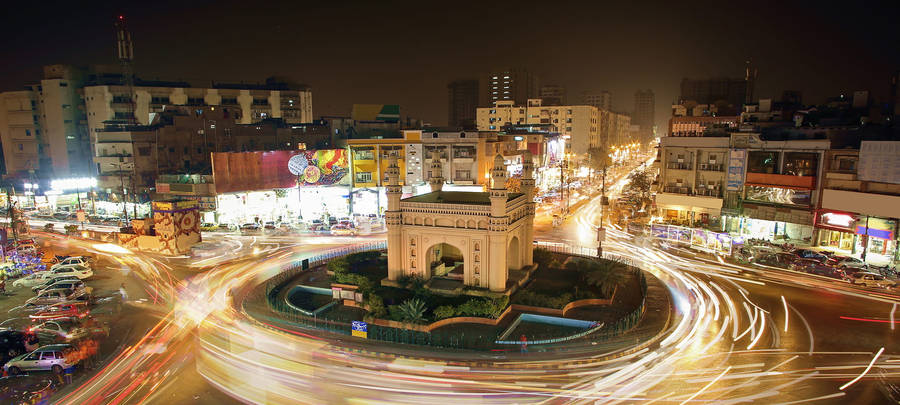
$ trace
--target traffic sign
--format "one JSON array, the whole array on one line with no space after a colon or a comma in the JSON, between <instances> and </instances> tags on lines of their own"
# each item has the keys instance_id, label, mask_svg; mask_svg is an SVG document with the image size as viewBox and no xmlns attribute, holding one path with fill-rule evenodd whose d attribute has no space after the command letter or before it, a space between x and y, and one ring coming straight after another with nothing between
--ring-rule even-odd
<instances>
[{"instance_id":1,"label":"traffic sign","mask_svg":"<svg viewBox=\"0 0 900 405\"><path fill-rule=\"evenodd\" d=\"M351 328L352 336L356 337L367 338L367 323L362 321L352 321Z\"/></svg>"}]
</instances>

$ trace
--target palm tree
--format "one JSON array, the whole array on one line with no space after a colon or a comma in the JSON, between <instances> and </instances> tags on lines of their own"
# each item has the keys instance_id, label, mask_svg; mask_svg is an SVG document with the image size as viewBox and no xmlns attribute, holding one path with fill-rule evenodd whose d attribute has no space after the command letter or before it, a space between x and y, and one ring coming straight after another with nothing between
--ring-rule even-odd
<instances>
[{"instance_id":1,"label":"palm tree","mask_svg":"<svg viewBox=\"0 0 900 405\"><path fill-rule=\"evenodd\" d=\"M405 322L416 323L420 323L424 322L424 314L426 309L425 304L423 301L417 298L415 298L404 301L398 308L401 314L401 319Z\"/></svg>"},{"instance_id":2,"label":"palm tree","mask_svg":"<svg viewBox=\"0 0 900 405\"><path fill-rule=\"evenodd\" d=\"M588 268L583 277L585 284L597 287L607 297L611 297L616 288L624 285L627 279L624 270L624 266L614 262L592 262L592 265Z\"/></svg>"}]
</instances>

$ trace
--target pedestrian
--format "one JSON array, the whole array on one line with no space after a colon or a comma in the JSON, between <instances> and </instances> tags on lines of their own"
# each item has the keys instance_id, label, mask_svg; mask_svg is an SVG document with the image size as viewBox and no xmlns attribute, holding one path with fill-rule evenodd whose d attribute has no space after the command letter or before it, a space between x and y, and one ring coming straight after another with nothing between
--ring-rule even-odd
<instances>
[{"instance_id":1,"label":"pedestrian","mask_svg":"<svg viewBox=\"0 0 900 405\"><path fill-rule=\"evenodd\" d=\"M522 353L527 353L527 346L528 342L526 337L523 333L520 338L521 345L520 343L521 354Z\"/></svg>"},{"instance_id":2,"label":"pedestrian","mask_svg":"<svg viewBox=\"0 0 900 405\"><path fill-rule=\"evenodd\" d=\"M125 287L125 283L122 283L120 287L119 292L121 296L122 302L126 302L128 300L128 296Z\"/></svg>"}]
</instances>

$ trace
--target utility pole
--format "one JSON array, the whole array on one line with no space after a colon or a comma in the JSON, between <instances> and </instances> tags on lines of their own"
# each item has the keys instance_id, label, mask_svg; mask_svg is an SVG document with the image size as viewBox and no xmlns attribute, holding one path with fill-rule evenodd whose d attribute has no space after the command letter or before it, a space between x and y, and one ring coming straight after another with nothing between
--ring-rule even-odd
<instances>
[{"instance_id":1,"label":"utility pole","mask_svg":"<svg viewBox=\"0 0 900 405\"><path fill-rule=\"evenodd\" d=\"M597 229L597 238L598 244L597 255L598 259L602 257L602 243L605 238L605 230L603 226L603 221L605 213L605 208L608 204L608 199L605 192L606 164L604 165L602 174L601 199L601 214L599 227Z\"/></svg>"}]
</instances>

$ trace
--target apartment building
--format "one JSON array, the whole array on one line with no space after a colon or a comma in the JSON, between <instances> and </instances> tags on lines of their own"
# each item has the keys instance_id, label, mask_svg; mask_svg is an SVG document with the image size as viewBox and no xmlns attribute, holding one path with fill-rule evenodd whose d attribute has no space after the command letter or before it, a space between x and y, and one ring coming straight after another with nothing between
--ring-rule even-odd
<instances>
[{"instance_id":1,"label":"apartment building","mask_svg":"<svg viewBox=\"0 0 900 405\"><path fill-rule=\"evenodd\" d=\"M563 139L567 141L567 150L579 155L587 153L591 147L607 147L619 144L629 143L631 138L630 120L628 116L586 105L568 106L544 106L540 99L530 99L527 105L517 105L509 101L502 101L489 108L479 108L477 112L477 128L482 131L500 131L503 127L511 125L540 124L549 124L555 126Z\"/></svg>"},{"instance_id":2,"label":"apartment building","mask_svg":"<svg viewBox=\"0 0 900 405\"><path fill-rule=\"evenodd\" d=\"M663 137L660 141L660 173L659 188L656 198L656 203L659 210L659 216L671 223L702 224L718 224L722 214L726 170L730 148L730 139L726 137Z\"/></svg>"},{"instance_id":3,"label":"apartment building","mask_svg":"<svg viewBox=\"0 0 900 405\"><path fill-rule=\"evenodd\" d=\"M815 216L815 244L845 254L854 255L875 264L883 264L893 260L900 260L897 235L900 216L900 173L896 168L900 167L900 141L862 141L858 149L837 149L829 151L825 154L821 202Z\"/></svg>"}]
</instances>

